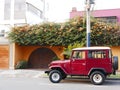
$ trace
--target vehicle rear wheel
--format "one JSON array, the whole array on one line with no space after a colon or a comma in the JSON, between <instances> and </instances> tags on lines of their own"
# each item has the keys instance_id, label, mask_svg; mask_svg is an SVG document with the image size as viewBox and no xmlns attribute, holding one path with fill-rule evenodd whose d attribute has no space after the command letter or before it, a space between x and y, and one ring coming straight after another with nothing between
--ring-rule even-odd
<instances>
[{"instance_id":1,"label":"vehicle rear wheel","mask_svg":"<svg viewBox=\"0 0 120 90\"><path fill-rule=\"evenodd\" d=\"M105 82L105 75L99 71L97 71L93 72L90 76L90 79L92 83L96 85L100 85L103 84L104 80Z\"/></svg>"},{"instance_id":2,"label":"vehicle rear wheel","mask_svg":"<svg viewBox=\"0 0 120 90\"><path fill-rule=\"evenodd\" d=\"M60 71L56 70L52 70L49 74L49 78L51 82L55 83L59 83L62 79L62 75L61 75Z\"/></svg>"}]
</instances>

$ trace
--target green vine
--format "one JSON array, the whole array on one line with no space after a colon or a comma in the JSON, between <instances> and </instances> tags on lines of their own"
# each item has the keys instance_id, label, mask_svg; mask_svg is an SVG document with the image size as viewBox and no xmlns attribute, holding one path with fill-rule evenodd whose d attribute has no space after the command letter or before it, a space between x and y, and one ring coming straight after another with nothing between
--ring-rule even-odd
<instances>
[{"instance_id":1,"label":"green vine","mask_svg":"<svg viewBox=\"0 0 120 90\"><path fill-rule=\"evenodd\" d=\"M86 42L86 28L85 23L87 22L83 22L83 18L79 17L71 19L70 20L64 23L54 23L46 22L48 23L39 24L31 26L28 25L19 27L14 27L11 31L8 36L9 40L12 42L18 43L20 45L31 45L52 46L67 46L71 44L84 42L84 46ZM120 45L120 33L119 26L115 25L112 25L104 23L98 21L92 20L91 23L91 45L93 46L97 45L98 46L102 45L103 46L107 45L110 46L115 46Z\"/></svg>"},{"instance_id":2,"label":"green vine","mask_svg":"<svg viewBox=\"0 0 120 90\"><path fill-rule=\"evenodd\" d=\"M20 27L14 27L12 31L9 34L9 39L13 42L15 42L19 44L20 45L40 45L47 46L47 45L54 46L52 45L56 46L59 45L66 46L72 43L78 42L79 41L80 43L85 36L85 28L84 28L81 26L79 26L83 23L81 22L72 22L73 19L71 19L71 21L61 24L59 23L44 23L40 25L36 25L30 26L29 25ZM79 19L82 21L82 18Z\"/></svg>"}]
</instances>

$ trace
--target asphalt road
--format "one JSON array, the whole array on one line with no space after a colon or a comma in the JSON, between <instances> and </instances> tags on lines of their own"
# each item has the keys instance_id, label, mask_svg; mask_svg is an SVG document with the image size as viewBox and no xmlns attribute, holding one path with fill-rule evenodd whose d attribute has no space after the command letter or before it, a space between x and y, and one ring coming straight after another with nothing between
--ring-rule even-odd
<instances>
[{"instance_id":1,"label":"asphalt road","mask_svg":"<svg viewBox=\"0 0 120 90\"><path fill-rule=\"evenodd\" d=\"M102 85L96 85L90 84L92 83L88 80L86 79L79 80L81 79L66 79L57 84L51 83L48 78L48 77L33 78L21 77L11 77L13 78L9 77L11 78L7 77L2 77L4 78L0 78L0 90L115 90L113 89L118 90L120 89L120 80L106 80L104 84Z\"/></svg>"}]
</instances>

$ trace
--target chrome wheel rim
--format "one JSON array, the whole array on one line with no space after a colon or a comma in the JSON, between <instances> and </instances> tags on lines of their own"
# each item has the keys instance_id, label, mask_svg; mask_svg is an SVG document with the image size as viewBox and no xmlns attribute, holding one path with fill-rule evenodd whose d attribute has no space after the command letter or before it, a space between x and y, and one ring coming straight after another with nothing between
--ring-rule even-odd
<instances>
[{"instance_id":1,"label":"chrome wheel rim","mask_svg":"<svg viewBox=\"0 0 120 90\"><path fill-rule=\"evenodd\" d=\"M57 73L53 73L52 76L51 76L53 81L58 81L60 79L60 75Z\"/></svg>"},{"instance_id":2,"label":"chrome wheel rim","mask_svg":"<svg viewBox=\"0 0 120 90\"><path fill-rule=\"evenodd\" d=\"M101 75L99 74L95 74L93 77L93 81L97 83L101 83L102 81L103 80Z\"/></svg>"}]
</instances>

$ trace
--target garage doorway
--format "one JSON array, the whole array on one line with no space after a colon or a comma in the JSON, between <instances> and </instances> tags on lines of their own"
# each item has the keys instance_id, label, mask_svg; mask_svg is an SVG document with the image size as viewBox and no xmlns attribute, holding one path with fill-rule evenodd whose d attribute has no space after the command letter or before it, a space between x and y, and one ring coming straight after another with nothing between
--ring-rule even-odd
<instances>
[{"instance_id":1,"label":"garage doorway","mask_svg":"<svg viewBox=\"0 0 120 90\"><path fill-rule=\"evenodd\" d=\"M42 68L48 68L48 64L51 62L54 57L58 57L57 56L51 49L47 48L39 48L35 50L31 53L31 54L28 61L28 67L31 68L35 69Z\"/></svg>"},{"instance_id":2,"label":"garage doorway","mask_svg":"<svg viewBox=\"0 0 120 90\"><path fill-rule=\"evenodd\" d=\"M8 69L9 67L9 46L7 45L0 45L0 69Z\"/></svg>"}]
</instances>

